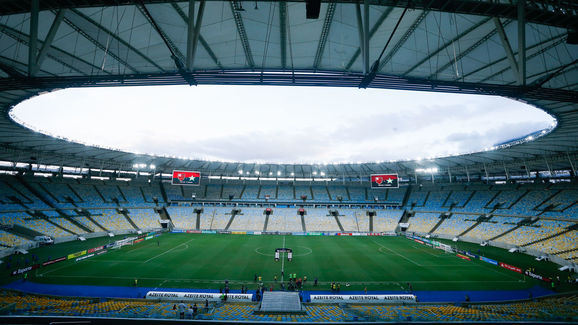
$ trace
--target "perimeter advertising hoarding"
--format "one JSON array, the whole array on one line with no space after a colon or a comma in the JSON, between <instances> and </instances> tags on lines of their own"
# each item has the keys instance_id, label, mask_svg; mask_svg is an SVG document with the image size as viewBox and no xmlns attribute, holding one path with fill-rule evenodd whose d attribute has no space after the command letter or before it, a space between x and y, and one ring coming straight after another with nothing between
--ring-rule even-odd
<instances>
[{"instance_id":1,"label":"perimeter advertising hoarding","mask_svg":"<svg viewBox=\"0 0 578 325\"><path fill-rule=\"evenodd\" d=\"M161 300L167 300L171 301L175 300L182 301L203 301L207 300L211 302L217 302L221 300L221 295L223 294L217 293L187 292L173 292L153 291L149 291L146 295L146 299ZM227 294L227 301L244 302L251 302L254 294Z\"/></svg>"},{"instance_id":2,"label":"perimeter advertising hoarding","mask_svg":"<svg viewBox=\"0 0 578 325\"><path fill-rule=\"evenodd\" d=\"M372 174L371 177L371 188L383 189L384 188L399 188L399 183L398 174Z\"/></svg>"},{"instance_id":3,"label":"perimeter advertising hoarding","mask_svg":"<svg viewBox=\"0 0 578 325\"><path fill-rule=\"evenodd\" d=\"M322 303L416 303L416 296L409 294L401 294L399 295L310 295L311 302Z\"/></svg>"},{"instance_id":4,"label":"perimeter advertising hoarding","mask_svg":"<svg viewBox=\"0 0 578 325\"><path fill-rule=\"evenodd\" d=\"M172 185L182 185L199 186L200 184L200 179L201 177L200 172L194 171L187 171L173 170L172 177Z\"/></svg>"}]
</instances>

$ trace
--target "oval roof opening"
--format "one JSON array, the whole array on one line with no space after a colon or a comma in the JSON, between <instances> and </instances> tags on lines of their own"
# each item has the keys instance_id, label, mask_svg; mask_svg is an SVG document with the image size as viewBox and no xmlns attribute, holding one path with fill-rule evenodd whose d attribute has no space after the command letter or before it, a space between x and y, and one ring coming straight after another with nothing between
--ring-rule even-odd
<instances>
[{"instance_id":1,"label":"oval roof opening","mask_svg":"<svg viewBox=\"0 0 578 325\"><path fill-rule=\"evenodd\" d=\"M520 102L501 97L387 90L311 87L237 86L160 86L154 87L129 87L66 89L42 95L23 102L10 111L15 120L36 131L86 144L132 152L163 156L210 160L267 163L332 163L410 160L455 155L486 150L502 143L521 138L533 139L550 131L556 124L555 119L544 111Z\"/></svg>"}]
</instances>

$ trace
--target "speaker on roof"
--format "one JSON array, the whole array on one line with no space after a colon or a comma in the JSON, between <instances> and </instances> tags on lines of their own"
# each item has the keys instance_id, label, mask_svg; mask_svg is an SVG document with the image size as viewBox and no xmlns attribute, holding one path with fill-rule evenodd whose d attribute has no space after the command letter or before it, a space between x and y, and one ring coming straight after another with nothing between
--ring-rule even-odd
<instances>
[{"instance_id":1,"label":"speaker on roof","mask_svg":"<svg viewBox=\"0 0 578 325\"><path fill-rule=\"evenodd\" d=\"M318 19L320 14L320 10L321 0L306 0L306 18L309 19Z\"/></svg>"}]
</instances>

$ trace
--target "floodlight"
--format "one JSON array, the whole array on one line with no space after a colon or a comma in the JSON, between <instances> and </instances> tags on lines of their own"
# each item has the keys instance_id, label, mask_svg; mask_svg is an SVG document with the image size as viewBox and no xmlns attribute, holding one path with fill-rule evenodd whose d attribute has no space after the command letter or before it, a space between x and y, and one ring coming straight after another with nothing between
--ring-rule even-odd
<instances>
[{"instance_id":1,"label":"floodlight","mask_svg":"<svg viewBox=\"0 0 578 325\"><path fill-rule=\"evenodd\" d=\"M239 170L238 172L239 174L243 174L243 170Z\"/></svg>"}]
</instances>

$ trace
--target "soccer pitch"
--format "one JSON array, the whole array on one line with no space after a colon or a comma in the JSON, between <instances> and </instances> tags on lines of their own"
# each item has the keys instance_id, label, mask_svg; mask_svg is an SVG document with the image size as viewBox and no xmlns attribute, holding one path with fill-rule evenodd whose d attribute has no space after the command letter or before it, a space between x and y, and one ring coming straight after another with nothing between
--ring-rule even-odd
<instances>
[{"instance_id":1,"label":"soccer pitch","mask_svg":"<svg viewBox=\"0 0 578 325\"><path fill-rule=\"evenodd\" d=\"M341 290L384 290L405 291L409 282L415 290L500 290L528 288L540 283L514 272L476 260L468 261L442 251L418 244L403 237L365 237L262 235L166 234L149 240L77 262L71 260L36 270L30 274L30 281L43 283L121 286L132 286L137 278L139 287L168 288L220 288L227 279L231 289L240 289L243 284L251 290L256 289L255 275L261 276L266 286L279 290L283 271L285 281L290 273L296 273L298 277L307 276L305 290L329 290L329 283L335 281L341 283ZM274 259L275 248L290 247L293 251L293 261L287 261L286 256L278 261ZM318 287L313 286L315 277L320 281Z\"/></svg>"}]
</instances>

